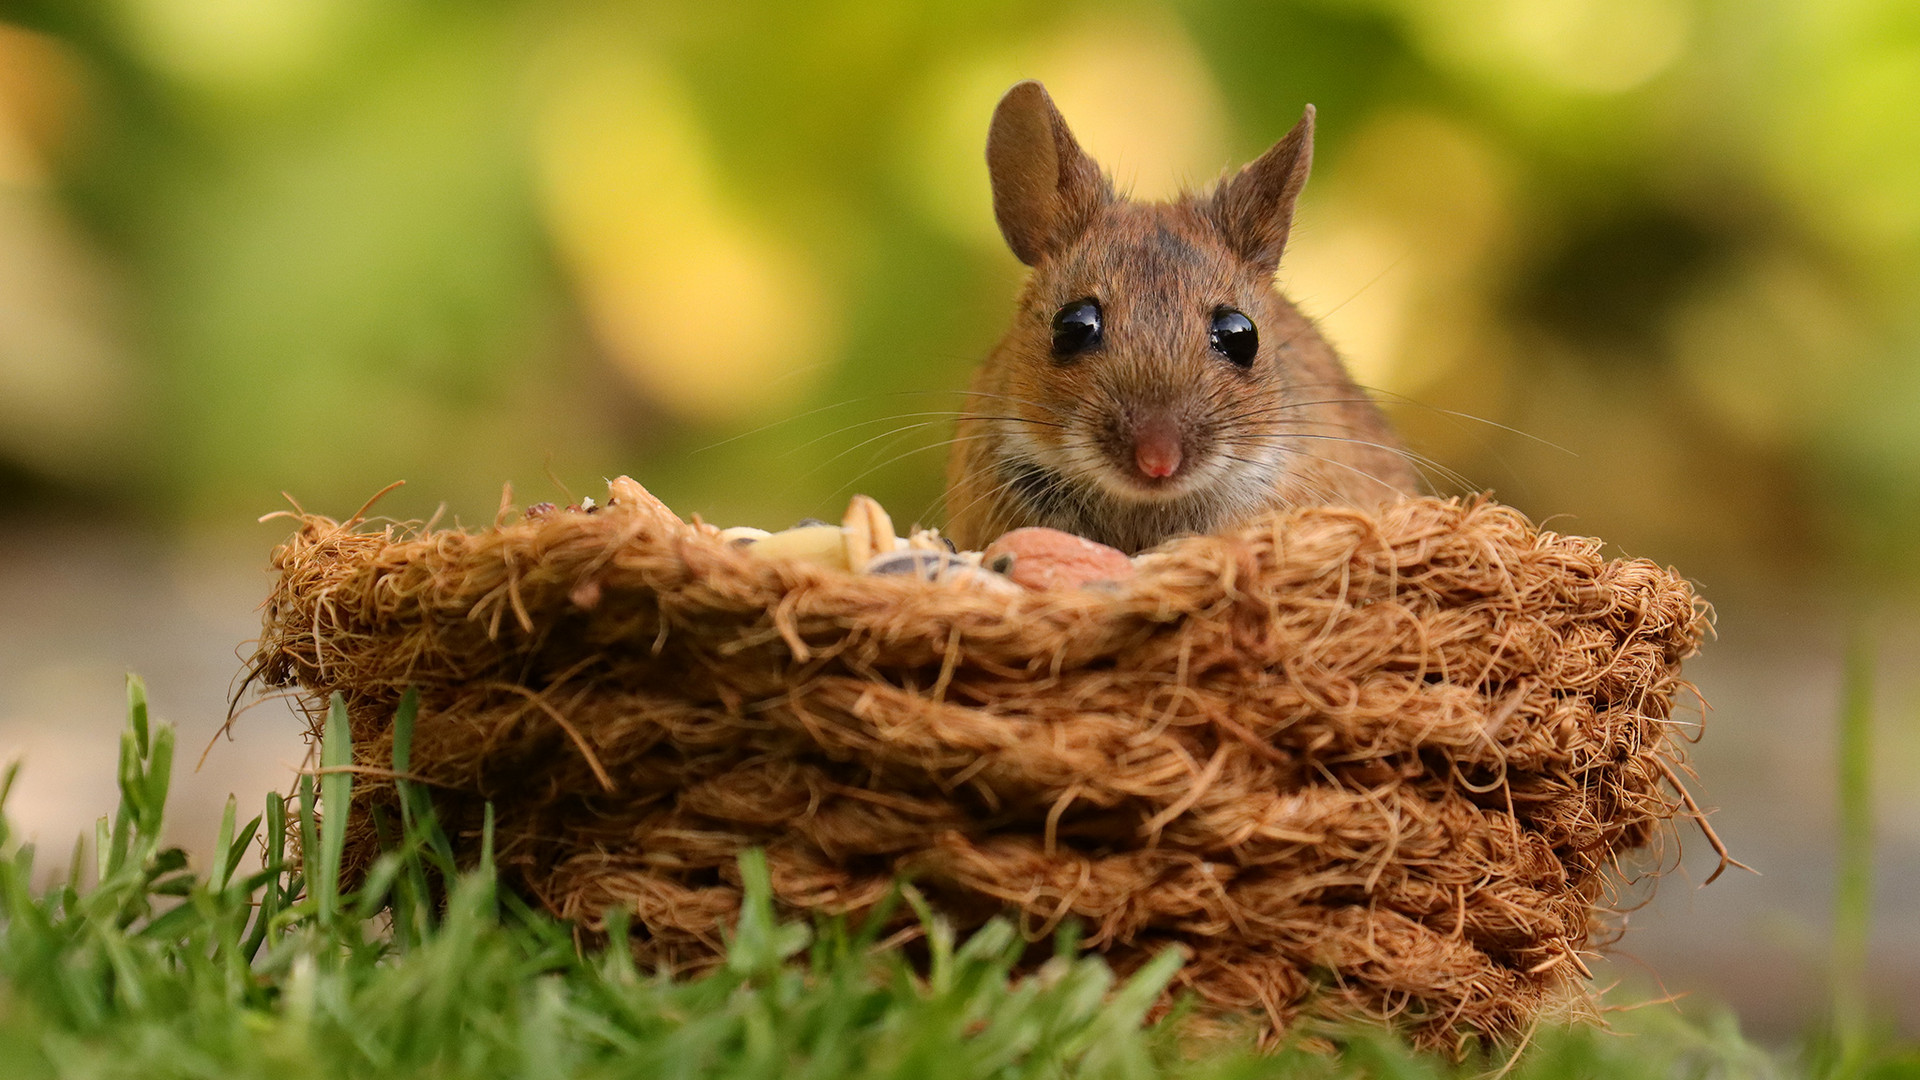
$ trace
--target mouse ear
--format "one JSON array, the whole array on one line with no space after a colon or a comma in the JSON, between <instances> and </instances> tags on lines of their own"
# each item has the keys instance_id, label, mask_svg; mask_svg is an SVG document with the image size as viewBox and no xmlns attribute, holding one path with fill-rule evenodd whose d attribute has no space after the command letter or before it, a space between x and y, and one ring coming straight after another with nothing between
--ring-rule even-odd
<instances>
[{"instance_id":1,"label":"mouse ear","mask_svg":"<svg viewBox=\"0 0 1920 1080\"><path fill-rule=\"evenodd\" d=\"M1041 83L1025 80L1008 91L997 105L992 119L986 149L996 220L1009 246L1022 262L1031 265L1064 246L1083 230L1100 207L1113 199L1112 188L1097 166L1079 146Z\"/></svg>"},{"instance_id":2,"label":"mouse ear","mask_svg":"<svg viewBox=\"0 0 1920 1080\"><path fill-rule=\"evenodd\" d=\"M1310 104L1294 128L1262 156L1222 183L1208 204L1208 215L1239 254L1270 274L1276 270L1288 238L1295 205L1310 171L1315 111Z\"/></svg>"}]
</instances>

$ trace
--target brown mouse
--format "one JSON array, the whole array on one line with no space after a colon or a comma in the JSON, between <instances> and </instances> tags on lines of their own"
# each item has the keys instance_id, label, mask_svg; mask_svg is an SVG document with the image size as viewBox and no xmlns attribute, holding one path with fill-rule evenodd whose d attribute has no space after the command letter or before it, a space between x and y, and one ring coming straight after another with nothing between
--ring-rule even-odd
<instances>
[{"instance_id":1,"label":"brown mouse","mask_svg":"<svg viewBox=\"0 0 1920 1080\"><path fill-rule=\"evenodd\" d=\"M1305 504L1378 505L1417 491L1417 479L1387 422L1313 325L1272 283L1311 161L1313 109L1273 148L1208 192L1150 204L1122 197L1077 142L1040 82L1013 86L995 110L986 147L996 220L1014 255L1032 268L1011 326L973 380L948 467L949 534L960 546L978 549L1014 527L1051 526L1135 553L1174 536L1213 531L1268 510Z\"/></svg>"}]
</instances>

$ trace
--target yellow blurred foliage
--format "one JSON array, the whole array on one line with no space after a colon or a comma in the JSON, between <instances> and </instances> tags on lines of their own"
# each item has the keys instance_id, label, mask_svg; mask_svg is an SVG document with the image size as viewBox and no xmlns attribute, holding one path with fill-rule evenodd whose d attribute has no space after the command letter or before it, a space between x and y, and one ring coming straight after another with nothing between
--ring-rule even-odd
<instances>
[{"instance_id":1,"label":"yellow blurred foliage","mask_svg":"<svg viewBox=\"0 0 1920 1080\"><path fill-rule=\"evenodd\" d=\"M1827 426L1846 422L1845 413L1858 380L1872 377L1861 365L1865 355L1857 315L1818 270L1789 252L1770 252L1742 263L1721 279L1708 283L1676 313L1669 331L1679 371L1725 428L1755 445L1781 449L1816 436Z\"/></svg>"},{"instance_id":2,"label":"yellow blurred foliage","mask_svg":"<svg viewBox=\"0 0 1920 1080\"><path fill-rule=\"evenodd\" d=\"M0 22L0 188L46 185L51 173L51 159L71 138L83 96L81 63L57 39Z\"/></svg>"},{"instance_id":3,"label":"yellow blurred foliage","mask_svg":"<svg viewBox=\"0 0 1920 1080\"><path fill-rule=\"evenodd\" d=\"M1210 183L1229 165L1224 106L1219 89L1190 36L1165 8L1122 9L1100 20L1071 19L1047 37L1019 41L1006 49L958 56L928 79L917 110L935 119L921 129L911 157L916 190L931 219L957 238L985 249L1004 247L993 222L984 153L987 120L1000 96L1022 78L1042 80L1082 145L1134 198L1163 199Z\"/></svg>"},{"instance_id":4,"label":"yellow blurred foliage","mask_svg":"<svg viewBox=\"0 0 1920 1080\"><path fill-rule=\"evenodd\" d=\"M1281 271L1287 292L1320 322L1361 383L1398 394L1418 396L1464 369L1487 368L1500 337L1486 288L1501 269L1515 215L1510 164L1481 134L1445 116L1426 110L1404 110L1376 114L1352 140L1344 155L1315 175Z\"/></svg>"},{"instance_id":5,"label":"yellow blurred foliage","mask_svg":"<svg viewBox=\"0 0 1920 1080\"><path fill-rule=\"evenodd\" d=\"M55 158L70 136L82 95L79 63L62 44L50 37L0 23L0 418L0 455L24 462L47 475L81 479L125 452L130 389L129 360L113 329L118 313L106 270L48 190Z\"/></svg>"},{"instance_id":6,"label":"yellow blurred foliage","mask_svg":"<svg viewBox=\"0 0 1920 1080\"><path fill-rule=\"evenodd\" d=\"M130 37L160 68L206 89L253 95L282 88L314 73L332 59L349 34L373 14L378 0L117 0L111 5Z\"/></svg>"},{"instance_id":7,"label":"yellow blurred foliage","mask_svg":"<svg viewBox=\"0 0 1920 1080\"><path fill-rule=\"evenodd\" d=\"M1690 0L1410 0L1402 5L1413 17L1435 55L1464 70L1533 82L1580 94L1617 94L1638 88L1669 70L1683 56L1693 29L1693 6Z\"/></svg>"},{"instance_id":8,"label":"yellow blurred foliage","mask_svg":"<svg viewBox=\"0 0 1920 1080\"><path fill-rule=\"evenodd\" d=\"M644 56L613 48L582 45L568 50L564 66L556 65L536 137L540 206L564 263L579 287L596 336L622 373L665 408L695 420L716 421L752 415L801 396L837 342L833 305L807 258L768 227L753 221L720 190L698 117L668 70Z\"/></svg>"}]
</instances>

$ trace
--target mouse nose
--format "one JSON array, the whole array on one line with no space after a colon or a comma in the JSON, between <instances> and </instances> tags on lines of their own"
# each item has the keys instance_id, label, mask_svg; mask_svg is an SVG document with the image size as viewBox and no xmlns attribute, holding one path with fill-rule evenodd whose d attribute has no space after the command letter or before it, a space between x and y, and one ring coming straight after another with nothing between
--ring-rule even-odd
<instances>
[{"instance_id":1,"label":"mouse nose","mask_svg":"<svg viewBox=\"0 0 1920 1080\"><path fill-rule=\"evenodd\" d=\"M1135 427L1133 435L1135 463L1140 475L1152 479L1163 479L1174 475L1180 468L1183 458L1181 429L1172 417L1162 413L1147 417Z\"/></svg>"}]
</instances>

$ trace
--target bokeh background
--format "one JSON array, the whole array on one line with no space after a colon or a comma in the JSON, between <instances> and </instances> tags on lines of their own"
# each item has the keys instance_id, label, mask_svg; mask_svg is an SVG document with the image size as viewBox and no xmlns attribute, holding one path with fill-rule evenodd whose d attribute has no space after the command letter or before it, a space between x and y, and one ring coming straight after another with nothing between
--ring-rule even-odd
<instances>
[{"instance_id":1,"label":"bokeh background","mask_svg":"<svg viewBox=\"0 0 1920 1080\"><path fill-rule=\"evenodd\" d=\"M1256 155L1316 103L1319 147L1281 283L1324 326L1449 490L1488 488L1537 517L1681 568L1717 603L1720 636L1691 670L1714 706L1697 754L1701 793L1734 852L1763 871L1696 888L1713 862L1691 832L1602 978L1736 1005L1751 1031L1783 1038L1824 1010L1836 825L1834 748L1843 644L1852 634L1876 655L1877 884L1869 980L1887 1021L1920 1030L1920 5L1904 0L1234 0L1129 3L849 0L0 0L0 755L28 762L8 812L54 850L110 805L124 671L141 672L190 747L176 777L179 840L204 845L226 795L285 787L303 749L284 705L261 704L214 742L284 523L255 521L287 502L343 517L394 478L384 514L490 521L507 482L522 502L588 493L606 476L629 471L685 514L778 528L868 491L904 518L936 522L947 409L1005 322L1022 271L994 232L981 149L992 103L1017 78L1043 78L1089 150L1139 195L1166 195Z\"/></svg>"}]
</instances>

